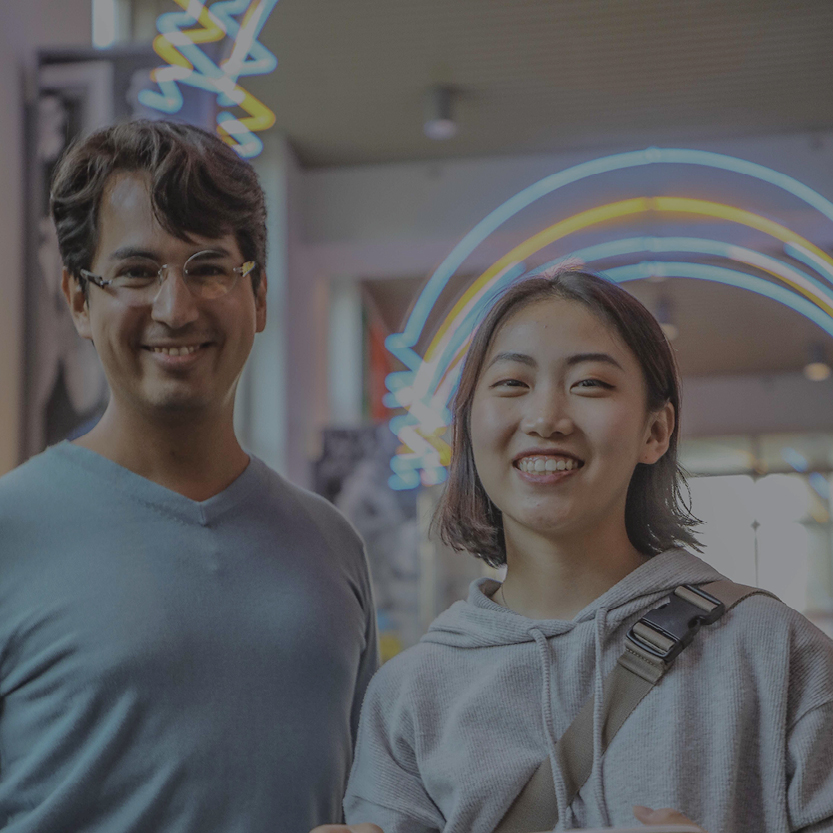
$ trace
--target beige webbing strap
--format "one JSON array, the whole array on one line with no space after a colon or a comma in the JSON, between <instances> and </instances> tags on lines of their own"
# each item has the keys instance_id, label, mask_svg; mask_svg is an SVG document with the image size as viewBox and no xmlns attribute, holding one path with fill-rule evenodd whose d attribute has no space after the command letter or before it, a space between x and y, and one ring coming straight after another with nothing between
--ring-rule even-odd
<instances>
[{"instance_id":1,"label":"beige webbing strap","mask_svg":"<svg viewBox=\"0 0 833 833\"><path fill-rule=\"evenodd\" d=\"M516 798L495 829L493 833L533 833L552 830L558 822L558 812L555 799L553 775L550 758L548 756L535 771Z\"/></svg>"},{"instance_id":2,"label":"beige webbing strap","mask_svg":"<svg viewBox=\"0 0 833 833\"><path fill-rule=\"evenodd\" d=\"M604 753L629 715L671 666L627 639L625 650L604 682L602 744ZM536 770L513 802L493 833L532 833L554 829L558 819L551 762L548 756ZM593 723L595 700L591 695L559 740L556 749L557 761L565 784L568 807L591 775L593 759ZM722 603L727 611L749 596L758 594L773 595L761 589L736 584L727 580L720 580L699 587ZM690 603L706 609L707 601L684 587L679 587L674 592ZM665 638L646 627L640 635L652 642Z\"/></svg>"},{"instance_id":3,"label":"beige webbing strap","mask_svg":"<svg viewBox=\"0 0 833 833\"><path fill-rule=\"evenodd\" d=\"M636 648L628 647L604 682L603 702L602 753L606 750L613 738L627 718L667 670L666 664L646 653L638 653ZM559 740L555 751L565 785L567 805L571 803L589 777L592 769L593 755L593 724L595 704L595 697L591 696Z\"/></svg>"}]
</instances>

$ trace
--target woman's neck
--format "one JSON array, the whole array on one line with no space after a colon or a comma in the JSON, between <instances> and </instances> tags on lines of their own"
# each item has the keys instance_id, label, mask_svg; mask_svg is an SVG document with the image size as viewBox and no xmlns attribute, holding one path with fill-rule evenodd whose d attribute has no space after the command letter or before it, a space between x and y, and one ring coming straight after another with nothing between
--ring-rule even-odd
<instances>
[{"instance_id":1,"label":"woman's neck","mask_svg":"<svg viewBox=\"0 0 833 833\"><path fill-rule=\"evenodd\" d=\"M592 532L554 538L544 536L523 528L517 528L510 522L505 527L507 558L507 577L495 600L514 611L530 618L568 620L646 561L646 557L632 546L622 525L596 529Z\"/></svg>"}]
</instances>

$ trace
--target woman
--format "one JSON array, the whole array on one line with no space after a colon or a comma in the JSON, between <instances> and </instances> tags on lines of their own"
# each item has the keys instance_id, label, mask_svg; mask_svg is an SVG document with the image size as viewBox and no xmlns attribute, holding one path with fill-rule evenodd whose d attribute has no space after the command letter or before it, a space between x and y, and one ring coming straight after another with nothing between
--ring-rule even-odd
<instances>
[{"instance_id":1,"label":"woman","mask_svg":"<svg viewBox=\"0 0 833 833\"><path fill-rule=\"evenodd\" d=\"M345 806L347 823L372 822L388 833L491 833L542 761L551 760L558 829L634 826L634 815L644 823L693 821L713 833L833 830L833 643L797 613L769 596L754 595L702 630L631 714L605 750L603 683L623 651L629 628L680 586L719 581L721 574L682 547L697 547L691 528L697 522L682 505L677 457L680 399L674 355L652 315L622 288L590 273L561 269L513 285L491 309L473 339L455 402L454 445L448 485L434 522L446 543L508 569L504 583L478 579L467 597L439 616L420 643L382 667L368 689ZM585 703L596 695L588 737L589 777L571 801L555 745ZM637 804L675 809L655 812Z\"/></svg>"}]
</instances>

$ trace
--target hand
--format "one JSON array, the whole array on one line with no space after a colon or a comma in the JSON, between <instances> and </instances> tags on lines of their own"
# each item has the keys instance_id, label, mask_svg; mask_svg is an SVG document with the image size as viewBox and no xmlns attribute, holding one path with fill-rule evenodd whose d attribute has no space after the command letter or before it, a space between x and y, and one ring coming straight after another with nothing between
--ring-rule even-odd
<instances>
[{"instance_id":1,"label":"hand","mask_svg":"<svg viewBox=\"0 0 833 833\"><path fill-rule=\"evenodd\" d=\"M634 816L641 822L646 825L675 824L687 824L697 826L695 823L676 810L665 808L655 810L647 807L637 805L633 807ZM368 833L375 833L375 831L368 831Z\"/></svg>"},{"instance_id":2,"label":"hand","mask_svg":"<svg viewBox=\"0 0 833 833\"><path fill-rule=\"evenodd\" d=\"M325 825L317 827L309 833L385 833L378 826L368 823L353 825Z\"/></svg>"}]
</instances>

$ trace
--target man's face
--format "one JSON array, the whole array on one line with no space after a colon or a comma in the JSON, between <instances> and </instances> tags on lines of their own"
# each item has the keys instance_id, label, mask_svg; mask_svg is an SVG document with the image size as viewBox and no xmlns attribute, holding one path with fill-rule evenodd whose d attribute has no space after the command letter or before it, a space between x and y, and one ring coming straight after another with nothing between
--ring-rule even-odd
<instances>
[{"instance_id":1,"label":"man's face","mask_svg":"<svg viewBox=\"0 0 833 833\"><path fill-rule=\"evenodd\" d=\"M105 278L115 277L142 254L142 260L172 265L155 298L138 306L118 289L89 284L87 300L66 273L63 282L79 334L92 340L104 367L114 399L122 406L151 415L189 413L193 416L215 410L231 412L237 382L253 343L254 335L265 327L265 279L254 294L250 276L239 278L227 295L209 300L194 296L183 281L181 267L192 254L208 249L225 250L238 267L245 260L232 233L217 239L196 236L186 242L166 232L153 217L146 176L123 172L110 177L102 197L98 221L98 243L90 271Z\"/></svg>"}]
</instances>

